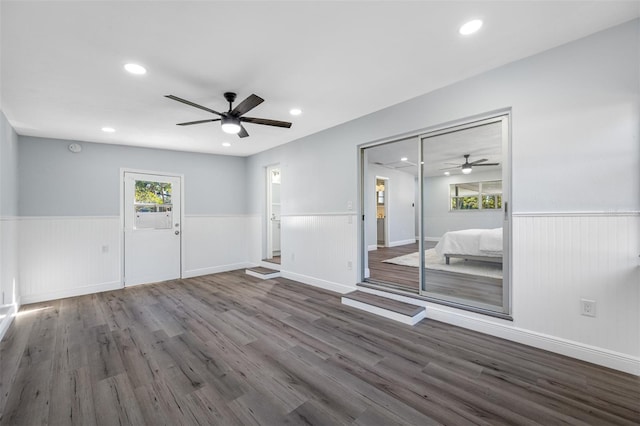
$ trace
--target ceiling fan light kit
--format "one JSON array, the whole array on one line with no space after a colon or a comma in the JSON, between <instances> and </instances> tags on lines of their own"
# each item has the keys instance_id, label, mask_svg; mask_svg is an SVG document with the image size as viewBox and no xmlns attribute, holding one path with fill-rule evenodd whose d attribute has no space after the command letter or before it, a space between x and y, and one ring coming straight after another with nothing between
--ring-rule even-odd
<instances>
[{"instance_id":1,"label":"ceiling fan light kit","mask_svg":"<svg viewBox=\"0 0 640 426\"><path fill-rule=\"evenodd\" d=\"M236 98L236 94L232 92L227 92L223 94L229 105L229 110L226 112L219 112L176 96L172 95L165 95L165 97L211 113L220 116L220 118L200 120L180 123L176 125L184 126L212 122L221 121L221 127L224 132L230 134L237 134L240 138L249 137L248 133L242 124L243 122L264 125L287 128L291 127L292 123L288 122L252 117L245 117L243 115L262 103L265 100L253 93L234 108L232 105Z\"/></svg>"},{"instance_id":2,"label":"ceiling fan light kit","mask_svg":"<svg viewBox=\"0 0 640 426\"><path fill-rule=\"evenodd\" d=\"M221 120L222 124L221 126L223 131L229 134L237 134L241 131L241 126L239 120L233 117L223 117Z\"/></svg>"},{"instance_id":3,"label":"ceiling fan light kit","mask_svg":"<svg viewBox=\"0 0 640 426\"><path fill-rule=\"evenodd\" d=\"M497 166L501 163L486 163L489 159L481 159L471 162L469 160L470 154L464 154L465 161L463 164L449 163L444 164L451 164L456 166L454 167L450 167L439 170L449 170L456 169L460 168L463 174L470 174L474 166Z\"/></svg>"}]
</instances>

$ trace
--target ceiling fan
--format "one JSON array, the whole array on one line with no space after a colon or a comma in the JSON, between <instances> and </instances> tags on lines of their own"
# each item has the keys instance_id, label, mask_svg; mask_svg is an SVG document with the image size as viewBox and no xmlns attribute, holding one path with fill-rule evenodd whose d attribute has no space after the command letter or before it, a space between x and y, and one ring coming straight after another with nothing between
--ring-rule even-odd
<instances>
[{"instance_id":1,"label":"ceiling fan","mask_svg":"<svg viewBox=\"0 0 640 426\"><path fill-rule=\"evenodd\" d=\"M464 154L465 161L463 164L451 163L444 163L446 164L450 164L455 166L439 170L449 170L459 168L461 168L463 174L467 174L471 173L473 166L496 166L501 163L486 163L487 159L482 159L471 162L469 160L470 154Z\"/></svg>"},{"instance_id":2,"label":"ceiling fan","mask_svg":"<svg viewBox=\"0 0 640 426\"><path fill-rule=\"evenodd\" d=\"M184 126L204 123L209 122L221 121L221 126L223 131L230 134L237 134L241 139L249 135L242 123L250 123L280 127L290 128L293 123L287 122L260 118L248 117L243 116L243 115L262 103L265 100L253 93L234 108L232 105L236 98L236 93L231 92L227 92L223 94L229 105L229 110L226 112L219 112L173 95L165 95L165 97L220 116L220 118L210 119L179 123L177 125Z\"/></svg>"}]
</instances>

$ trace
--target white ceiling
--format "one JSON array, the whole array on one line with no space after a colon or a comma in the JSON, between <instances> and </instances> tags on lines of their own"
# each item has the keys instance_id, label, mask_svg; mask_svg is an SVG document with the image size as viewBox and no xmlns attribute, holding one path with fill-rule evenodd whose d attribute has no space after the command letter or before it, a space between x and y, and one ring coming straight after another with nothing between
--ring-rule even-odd
<instances>
[{"instance_id":1,"label":"white ceiling","mask_svg":"<svg viewBox=\"0 0 640 426\"><path fill-rule=\"evenodd\" d=\"M427 177L442 176L446 170L452 175L462 174L461 165L465 162L464 155L469 154L469 163L484 159L488 160L483 163L499 163L495 166L472 166L472 173L477 170L482 171L501 170L503 158L502 151L502 126L500 122L494 122L488 124L450 132L422 139L424 163L420 160L418 150L418 137L413 137L365 149L366 161L369 163L411 174L417 177L419 164L423 166L423 176ZM406 161L401 160L406 157Z\"/></svg>"},{"instance_id":2,"label":"white ceiling","mask_svg":"<svg viewBox=\"0 0 640 426\"><path fill-rule=\"evenodd\" d=\"M548 49L640 16L640 1L407 1L323 1L256 1L1 1L1 108L18 134L148 147L245 156L274 147L398 103L487 70ZM208 113L164 98L169 93L220 111L227 107L222 95L226 91L236 91L240 101L253 92L267 100L247 115L294 122L291 130L246 124L250 137L242 139L224 134L216 122L181 128L174 123L211 118ZM475 36L461 37L457 32L458 26L472 18L483 18L485 25ZM122 71L127 62L141 63L149 72L143 76L133 76ZM304 109L298 118L287 114L292 106ZM106 125L118 131L109 135L100 130ZM220 144L226 140L233 144L227 149Z\"/></svg>"}]
</instances>

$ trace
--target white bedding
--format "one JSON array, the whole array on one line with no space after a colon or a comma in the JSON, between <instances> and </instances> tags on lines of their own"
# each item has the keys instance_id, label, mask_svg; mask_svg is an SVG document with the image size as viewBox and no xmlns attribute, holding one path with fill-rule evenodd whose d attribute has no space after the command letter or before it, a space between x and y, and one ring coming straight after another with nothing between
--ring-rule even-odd
<instances>
[{"instance_id":1,"label":"white bedding","mask_svg":"<svg viewBox=\"0 0 640 426\"><path fill-rule=\"evenodd\" d=\"M435 247L436 252L443 257L445 254L460 255L498 257L502 257L502 228L497 228L493 229L471 229L456 231L446 232Z\"/></svg>"}]
</instances>

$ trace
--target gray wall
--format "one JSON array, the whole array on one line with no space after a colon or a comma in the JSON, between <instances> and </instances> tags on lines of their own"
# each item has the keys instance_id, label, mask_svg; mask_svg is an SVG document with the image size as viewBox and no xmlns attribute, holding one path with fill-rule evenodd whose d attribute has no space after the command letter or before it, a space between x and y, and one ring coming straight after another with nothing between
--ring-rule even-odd
<instances>
[{"instance_id":1,"label":"gray wall","mask_svg":"<svg viewBox=\"0 0 640 426\"><path fill-rule=\"evenodd\" d=\"M17 184L18 176L17 168L18 162L18 136L10 125L2 111L0 111L0 216L18 216L18 188Z\"/></svg>"},{"instance_id":2,"label":"gray wall","mask_svg":"<svg viewBox=\"0 0 640 426\"><path fill-rule=\"evenodd\" d=\"M110 145L80 142L83 151L74 155L67 147L73 141L19 136L19 211L21 216L104 216L120 215L120 167L159 172L184 174L185 214L234 215L246 214L246 158Z\"/></svg>"},{"instance_id":3,"label":"gray wall","mask_svg":"<svg viewBox=\"0 0 640 426\"><path fill-rule=\"evenodd\" d=\"M638 171L640 159L639 126L640 58L639 19L525 59L501 67L461 82L249 158L249 212L256 213L262 210L264 180L262 168L271 162L287 163L283 171L283 199L288 214L318 212L345 211L348 200L355 202L357 195L357 145L435 126L511 106L513 115L512 130L513 212L640 211L640 181ZM321 183L332 190L330 196L309 190Z\"/></svg>"}]
</instances>

